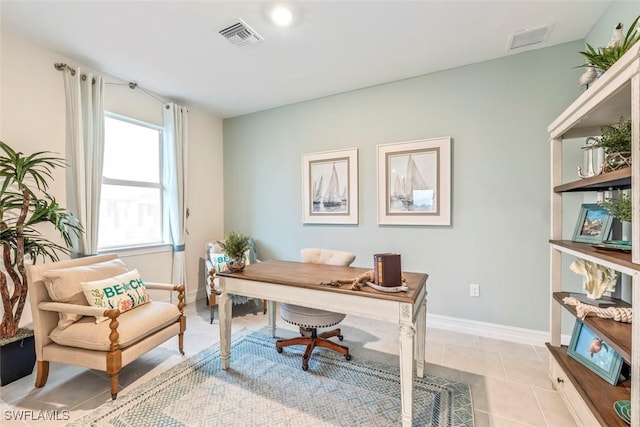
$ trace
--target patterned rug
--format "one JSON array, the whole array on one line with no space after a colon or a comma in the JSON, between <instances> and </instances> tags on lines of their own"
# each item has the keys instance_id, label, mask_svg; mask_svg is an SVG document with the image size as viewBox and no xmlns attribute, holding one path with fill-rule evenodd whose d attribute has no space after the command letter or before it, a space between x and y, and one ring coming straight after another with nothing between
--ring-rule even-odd
<instances>
[{"instance_id":1,"label":"patterned rug","mask_svg":"<svg viewBox=\"0 0 640 427\"><path fill-rule=\"evenodd\" d=\"M302 346L287 347L281 355L275 349L275 340L259 333L253 333L233 339L231 368L225 371L220 368L220 354L218 346L206 349L111 402L106 403L91 413L68 425L73 426L115 426L124 427L147 426L400 426L400 396L399 369L392 366L358 359L356 354L351 361L346 361L343 356L323 349L316 349L306 372L301 369ZM416 426L473 426L473 411L469 386L426 374L422 379L414 378L413 421Z\"/></svg>"}]
</instances>

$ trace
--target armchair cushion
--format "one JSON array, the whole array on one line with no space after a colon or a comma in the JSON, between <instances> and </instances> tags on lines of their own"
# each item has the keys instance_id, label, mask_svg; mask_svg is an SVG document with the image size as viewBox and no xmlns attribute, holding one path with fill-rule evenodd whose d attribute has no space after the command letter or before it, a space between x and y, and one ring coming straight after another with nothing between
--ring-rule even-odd
<instances>
[{"instance_id":1,"label":"armchair cushion","mask_svg":"<svg viewBox=\"0 0 640 427\"><path fill-rule=\"evenodd\" d=\"M140 306L133 310L123 313L117 318L119 338L118 340L119 346L123 349L160 330L175 322L181 314L175 305L166 302L154 301L154 302ZM60 345L102 351L110 351L110 345L109 336L111 332L110 322L103 322L96 325L93 317L83 317L82 319L63 329L59 327L55 328L49 335L52 341Z\"/></svg>"},{"instance_id":2,"label":"armchair cushion","mask_svg":"<svg viewBox=\"0 0 640 427\"><path fill-rule=\"evenodd\" d=\"M122 313L130 310L151 301L150 296L136 268L135 270L106 279L81 283L82 288L85 296L90 305L106 309L117 309ZM102 322L108 319L106 316L96 316L96 323Z\"/></svg>"},{"instance_id":3,"label":"armchair cushion","mask_svg":"<svg viewBox=\"0 0 640 427\"><path fill-rule=\"evenodd\" d=\"M104 279L128 272L126 265L120 259L114 259L108 261L87 265L44 271L42 274L47 291L52 301L82 305L89 305L82 289L81 282L92 281ZM59 318L58 327L64 329L80 319L82 316L71 313L59 313Z\"/></svg>"}]
</instances>

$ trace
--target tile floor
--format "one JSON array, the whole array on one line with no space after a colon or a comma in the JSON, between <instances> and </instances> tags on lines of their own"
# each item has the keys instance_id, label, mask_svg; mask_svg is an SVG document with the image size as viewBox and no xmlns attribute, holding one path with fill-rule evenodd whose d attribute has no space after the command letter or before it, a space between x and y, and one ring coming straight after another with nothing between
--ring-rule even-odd
<instances>
[{"instance_id":1,"label":"tile floor","mask_svg":"<svg viewBox=\"0 0 640 427\"><path fill-rule=\"evenodd\" d=\"M435 374L471 385L477 427L528 426L570 427L576 425L558 393L553 390L547 372L548 354L545 348L429 328L427 338L427 370ZM77 419L110 399L108 376L103 372L52 363L47 384L41 389L33 388L34 374L0 388L0 423L3 427L16 426L64 425L67 419ZM397 365L397 336L393 325L352 316L348 316L341 324L345 341L352 352L366 358ZM177 337L164 344L123 369L120 375L121 392L118 398L125 398L128 391L184 359L177 350ZM209 309L202 300L187 306L187 330L185 338L185 358L219 341L218 321L209 325ZM264 329L268 322L260 307L250 302L233 308L233 331ZM278 326L279 336L288 337L295 335L295 328L279 319ZM25 422L14 419L14 411L31 418ZM58 421L36 419L44 414L58 417Z\"/></svg>"}]
</instances>

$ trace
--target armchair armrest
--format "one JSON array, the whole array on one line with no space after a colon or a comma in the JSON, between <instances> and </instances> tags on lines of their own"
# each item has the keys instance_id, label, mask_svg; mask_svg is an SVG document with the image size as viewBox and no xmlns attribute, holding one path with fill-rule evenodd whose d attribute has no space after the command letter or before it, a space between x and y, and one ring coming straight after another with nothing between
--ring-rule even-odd
<instances>
[{"instance_id":1,"label":"armchair armrest","mask_svg":"<svg viewBox=\"0 0 640 427\"><path fill-rule=\"evenodd\" d=\"M184 285L178 285L168 284L153 282L146 282L145 280L144 285L147 289L162 290L171 291L175 291L179 292L184 291Z\"/></svg>"},{"instance_id":2,"label":"armchair armrest","mask_svg":"<svg viewBox=\"0 0 640 427\"><path fill-rule=\"evenodd\" d=\"M177 285L167 284L152 282L145 282L145 287L148 289L158 290L175 291L178 293L178 300L177 307L180 312L181 318L181 323L185 329L186 327L185 323L184 311L183 311L185 304L184 300L185 298L185 292L184 294L185 287L183 284Z\"/></svg>"},{"instance_id":3,"label":"armchair armrest","mask_svg":"<svg viewBox=\"0 0 640 427\"><path fill-rule=\"evenodd\" d=\"M97 307L80 305L76 304L72 304L56 302L41 302L38 304L38 308L48 311L77 314L84 316L107 316L106 312L111 311L120 313L116 310L106 310L102 308Z\"/></svg>"}]
</instances>

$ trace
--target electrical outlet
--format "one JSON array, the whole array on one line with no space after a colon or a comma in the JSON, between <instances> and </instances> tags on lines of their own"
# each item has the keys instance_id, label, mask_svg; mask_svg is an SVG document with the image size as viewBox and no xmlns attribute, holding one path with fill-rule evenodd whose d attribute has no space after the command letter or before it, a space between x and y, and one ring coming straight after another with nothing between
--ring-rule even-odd
<instances>
[{"instance_id":1,"label":"electrical outlet","mask_svg":"<svg viewBox=\"0 0 640 427\"><path fill-rule=\"evenodd\" d=\"M469 295L472 297L480 297L480 285L478 284L470 284L470 288Z\"/></svg>"}]
</instances>

